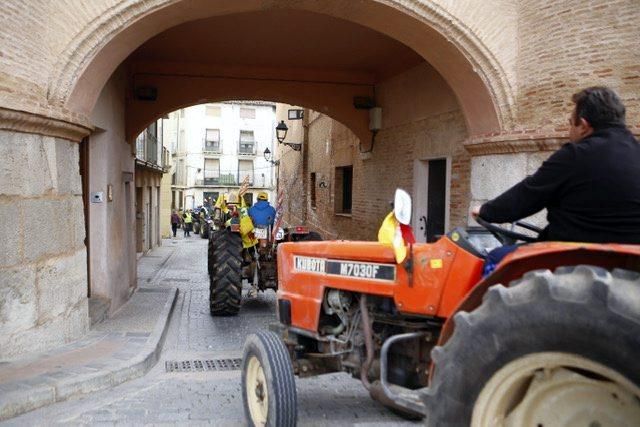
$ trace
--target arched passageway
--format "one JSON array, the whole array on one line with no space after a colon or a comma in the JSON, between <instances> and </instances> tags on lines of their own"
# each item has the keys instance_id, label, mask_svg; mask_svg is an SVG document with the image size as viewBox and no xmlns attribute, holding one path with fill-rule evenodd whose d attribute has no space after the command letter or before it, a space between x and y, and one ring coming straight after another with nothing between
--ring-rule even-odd
<instances>
[{"instance_id":1,"label":"arched passageway","mask_svg":"<svg viewBox=\"0 0 640 427\"><path fill-rule=\"evenodd\" d=\"M136 227L144 226L148 212L159 211L159 178L142 171L133 142L137 134L160 115L188 104L228 99L271 100L309 107L303 138L302 168L293 170L290 181L302 184L293 197L307 207L312 173L326 184L317 193L326 203L320 203L313 220L320 228L339 220L334 233L352 233L345 237L369 237L394 186L417 190L415 163L431 157L449 158L449 175L460 181L447 195L455 209L451 222L461 222L468 202L469 159L461 145L468 136L499 133L512 122L511 90L501 66L482 43L457 18L431 3L408 4L395 0L356 2L341 0L313 1L152 0L143 2L125 2L108 7L68 40L47 80L46 98L56 135L78 140L92 127L94 131L83 144L85 213L88 235L89 275L77 274L77 284L90 283L91 296L104 297L111 313L123 304L136 286ZM68 340L87 331L86 302L77 291L52 323L35 322L20 346L9 350L10 354L54 344L55 339L28 347L29 338L60 327L72 331L56 340ZM383 108L383 124L379 126L374 153L368 111L353 104L356 97L364 98L359 104L375 104ZM84 251L79 248L81 233L74 224L74 258L64 261L75 271L85 269ZM336 191L351 176L354 213L345 211L344 195ZM80 195L71 188L72 209L80 219ZM69 247L46 254L55 265ZM140 96L148 88L154 96ZM138 189L143 189L147 197L138 197ZM79 186L79 176L70 177ZM74 317L62 315L73 310ZM49 197L45 188L41 197Z\"/></svg>"}]
</instances>

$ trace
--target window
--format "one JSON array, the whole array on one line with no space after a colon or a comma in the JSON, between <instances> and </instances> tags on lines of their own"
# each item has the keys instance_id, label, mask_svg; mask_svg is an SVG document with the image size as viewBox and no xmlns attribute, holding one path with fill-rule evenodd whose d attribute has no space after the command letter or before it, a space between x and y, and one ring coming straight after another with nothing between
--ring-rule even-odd
<instances>
[{"instance_id":1,"label":"window","mask_svg":"<svg viewBox=\"0 0 640 427\"><path fill-rule=\"evenodd\" d=\"M221 117L221 109L219 106L207 105L205 108L205 113L207 117Z\"/></svg>"},{"instance_id":2,"label":"window","mask_svg":"<svg viewBox=\"0 0 640 427\"><path fill-rule=\"evenodd\" d=\"M256 110L253 108L240 108L240 118L245 119L255 119L256 117Z\"/></svg>"},{"instance_id":3,"label":"window","mask_svg":"<svg viewBox=\"0 0 640 427\"><path fill-rule=\"evenodd\" d=\"M310 174L310 200L311 206L312 208L316 208L316 173L314 172Z\"/></svg>"},{"instance_id":4,"label":"window","mask_svg":"<svg viewBox=\"0 0 640 427\"><path fill-rule=\"evenodd\" d=\"M157 122L154 122L147 128L146 133L146 141L145 156L144 160L153 163L158 164L158 141L157 137L158 135L158 131Z\"/></svg>"},{"instance_id":5,"label":"window","mask_svg":"<svg viewBox=\"0 0 640 427\"><path fill-rule=\"evenodd\" d=\"M220 129L205 129L205 141L204 152L211 152L220 153Z\"/></svg>"},{"instance_id":6,"label":"window","mask_svg":"<svg viewBox=\"0 0 640 427\"><path fill-rule=\"evenodd\" d=\"M240 141L238 153L242 155L243 154L245 155L250 154L254 154L255 141L254 140L254 131L240 131Z\"/></svg>"},{"instance_id":7,"label":"window","mask_svg":"<svg viewBox=\"0 0 640 427\"><path fill-rule=\"evenodd\" d=\"M181 129L179 130L178 143L178 149L177 151L181 153L185 151L184 147L185 145L185 129Z\"/></svg>"},{"instance_id":8,"label":"window","mask_svg":"<svg viewBox=\"0 0 640 427\"><path fill-rule=\"evenodd\" d=\"M177 172L178 170L178 178L177 180L179 185L183 186L186 185L186 168L184 163L184 159L180 159L178 165Z\"/></svg>"},{"instance_id":9,"label":"window","mask_svg":"<svg viewBox=\"0 0 640 427\"><path fill-rule=\"evenodd\" d=\"M343 214L351 214L352 204L352 192L353 170L353 166L347 166L343 167L337 167L335 170L335 212Z\"/></svg>"},{"instance_id":10,"label":"window","mask_svg":"<svg viewBox=\"0 0 640 427\"><path fill-rule=\"evenodd\" d=\"M204 185L212 185L219 184L220 180L220 163L219 159L205 159L204 166Z\"/></svg>"},{"instance_id":11,"label":"window","mask_svg":"<svg viewBox=\"0 0 640 427\"><path fill-rule=\"evenodd\" d=\"M252 185L254 181L253 160L239 160L238 165L238 183L241 184L248 175L249 178L249 184Z\"/></svg>"},{"instance_id":12,"label":"window","mask_svg":"<svg viewBox=\"0 0 640 427\"><path fill-rule=\"evenodd\" d=\"M145 151L145 132L141 132L136 139L136 158L142 160L144 159Z\"/></svg>"}]
</instances>

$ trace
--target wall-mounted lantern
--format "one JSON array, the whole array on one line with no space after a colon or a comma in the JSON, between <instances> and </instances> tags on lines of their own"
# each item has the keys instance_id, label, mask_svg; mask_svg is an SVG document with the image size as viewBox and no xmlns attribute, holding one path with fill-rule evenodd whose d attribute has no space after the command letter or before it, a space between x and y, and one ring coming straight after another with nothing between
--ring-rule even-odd
<instances>
[{"instance_id":1,"label":"wall-mounted lantern","mask_svg":"<svg viewBox=\"0 0 640 427\"><path fill-rule=\"evenodd\" d=\"M276 136L279 143L289 147L296 151L301 151L302 143L292 143L284 142L288 130L287 126L282 119L276 127Z\"/></svg>"}]
</instances>

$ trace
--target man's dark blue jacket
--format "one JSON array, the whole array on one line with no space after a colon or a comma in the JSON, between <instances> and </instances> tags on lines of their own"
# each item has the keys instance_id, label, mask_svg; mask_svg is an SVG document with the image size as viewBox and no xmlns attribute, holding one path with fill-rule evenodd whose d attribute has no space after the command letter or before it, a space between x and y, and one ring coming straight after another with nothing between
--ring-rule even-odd
<instances>
[{"instance_id":1,"label":"man's dark blue jacket","mask_svg":"<svg viewBox=\"0 0 640 427\"><path fill-rule=\"evenodd\" d=\"M500 223L511 222L531 215L545 208L549 211L547 217L549 224L540 237L544 240L607 243L627 243L640 244L640 145L628 129L620 125L598 130L578 142L565 144L548 159L537 171L495 199L484 204L480 209L479 216L490 222Z\"/></svg>"}]
</instances>

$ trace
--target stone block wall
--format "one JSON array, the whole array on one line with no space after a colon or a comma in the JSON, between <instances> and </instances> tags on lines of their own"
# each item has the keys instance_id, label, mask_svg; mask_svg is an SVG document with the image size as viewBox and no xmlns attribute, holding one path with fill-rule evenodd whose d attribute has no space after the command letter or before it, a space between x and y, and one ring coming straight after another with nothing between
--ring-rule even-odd
<instances>
[{"instance_id":1,"label":"stone block wall","mask_svg":"<svg viewBox=\"0 0 640 427\"><path fill-rule=\"evenodd\" d=\"M62 139L0 130L0 219L0 309L0 360L28 352L40 350L78 338L88 330L87 284L87 272L81 180L78 170L79 158L78 144Z\"/></svg>"}]
</instances>

